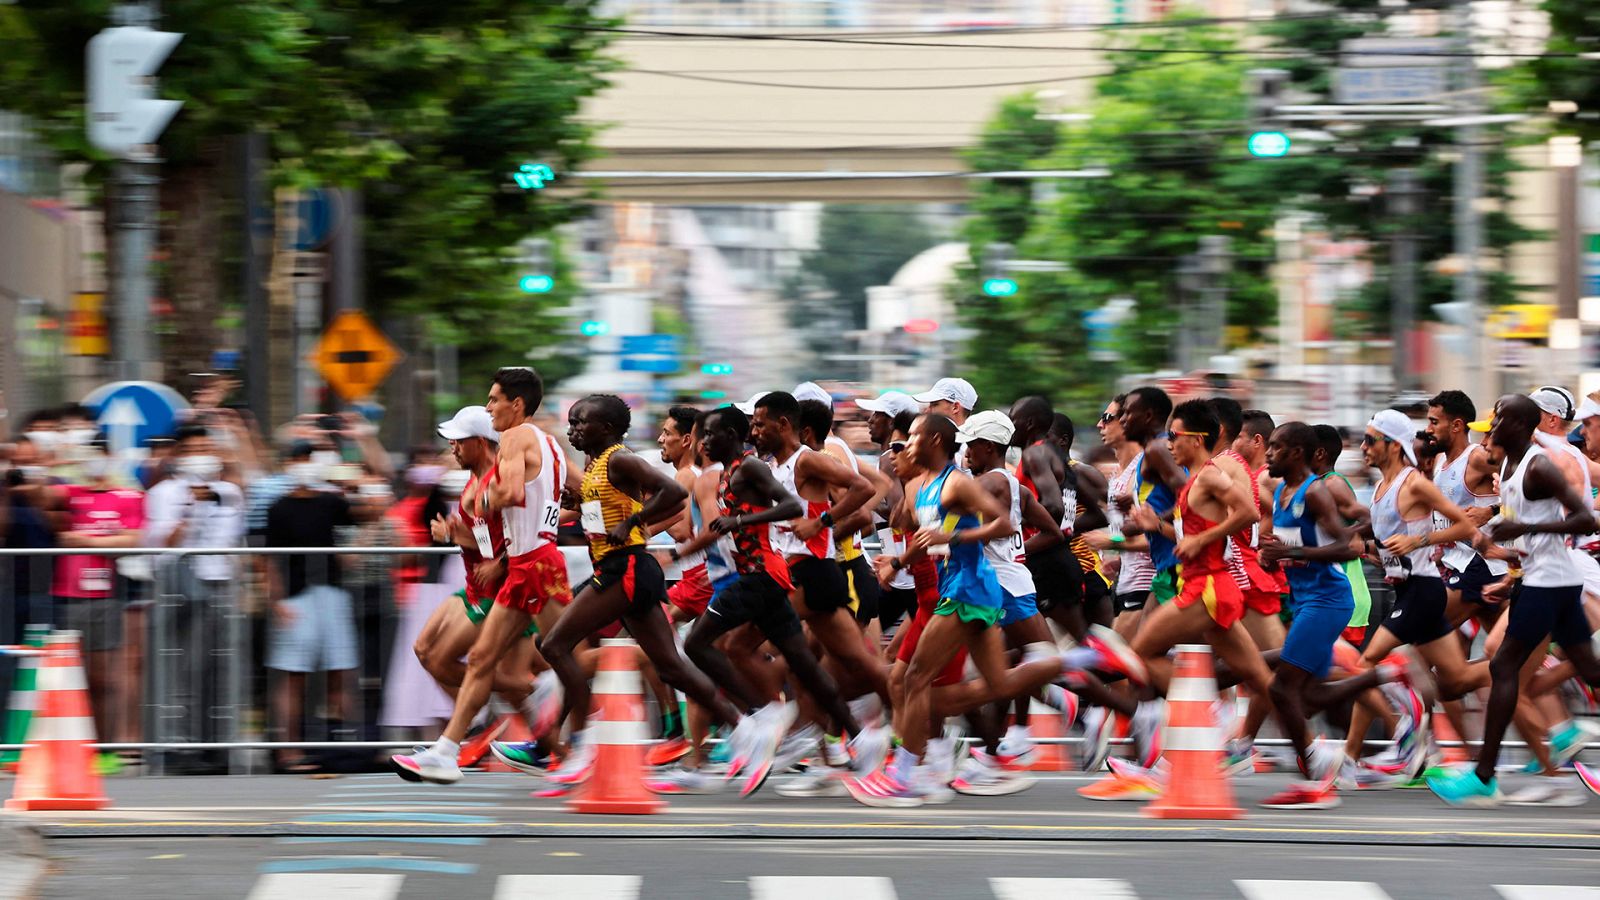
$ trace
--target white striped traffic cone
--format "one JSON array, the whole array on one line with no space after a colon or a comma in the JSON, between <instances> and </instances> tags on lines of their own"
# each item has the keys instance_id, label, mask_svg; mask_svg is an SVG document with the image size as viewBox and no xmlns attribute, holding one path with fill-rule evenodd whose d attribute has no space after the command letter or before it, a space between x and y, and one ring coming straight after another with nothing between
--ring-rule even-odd
<instances>
[{"instance_id":1,"label":"white striped traffic cone","mask_svg":"<svg viewBox=\"0 0 1600 900\"><path fill-rule=\"evenodd\" d=\"M37 691L38 706L30 726L14 792L5 805L8 810L97 810L110 806L94 764L95 735L87 684L79 654L80 632L56 632L48 638L47 651L38 672Z\"/></svg>"}]
</instances>

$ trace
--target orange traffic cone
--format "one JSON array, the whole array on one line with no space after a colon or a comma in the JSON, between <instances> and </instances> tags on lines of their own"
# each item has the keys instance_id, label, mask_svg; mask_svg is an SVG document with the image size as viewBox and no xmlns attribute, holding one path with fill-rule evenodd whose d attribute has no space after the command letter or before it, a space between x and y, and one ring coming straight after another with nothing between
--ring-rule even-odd
<instances>
[{"instance_id":1,"label":"orange traffic cone","mask_svg":"<svg viewBox=\"0 0 1600 900\"><path fill-rule=\"evenodd\" d=\"M19 773L13 795L5 804L8 810L94 810L110 806L94 766L95 731L89 703L87 684L79 654L79 632L57 632L50 635L46 645L48 651L37 673L37 708L19 764Z\"/></svg>"},{"instance_id":2,"label":"orange traffic cone","mask_svg":"<svg viewBox=\"0 0 1600 900\"><path fill-rule=\"evenodd\" d=\"M1066 738L1058 711L1036 700L1029 698L1029 730L1035 738ZM1033 771L1063 772L1072 770L1065 743L1035 743L1035 760L1029 768Z\"/></svg>"},{"instance_id":3,"label":"orange traffic cone","mask_svg":"<svg viewBox=\"0 0 1600 900\"><path fill-rule=\"evenodd\" d=\"M1442 742L1461 742L1462 738L1457 734L1450 721L1448 716L1441 712L1427 717L1430 722L1446 765L1454 765L1469 762L1471 758L1465 748L1461 746L1447 746Z\"/></svg>"},{"instance_id":4,"label":"orange traffic cone","mask_svg":"<svg viewBox=\"0 0 1600 900\"><path fill-rule=\"evenodd\" d=\"M1213 720L1212 705L1217 698L1210 647L1206 645L1180 645L1174 675L1167 696L1170 709L1168 724L1162 735L1164 755L1171 767L1165 793L1143 809L1146 815L1163 818L1231 819L1243 816L1243 810L1235 803L1229 782L1221 770L1223 755L1222 737Z\"/></svg>"},{"instance_id":5,"label":"orange traffic cone","mask_svg":"<svg viewBox=\"0 0 1600 900\"><path fill-rule=\"evenodd\" d=\"M627 639L604 639L593 688L596 707L587 728L590 739L596 741L597 753L593 772L574 797L567 801L569 808L579 813L622 814L650 814L662 811L668 805L645 787L643 777L646 765L646 745L651 743L644 722L641 677L634 658L635 641Z\"/></svg>"}]
</instances>

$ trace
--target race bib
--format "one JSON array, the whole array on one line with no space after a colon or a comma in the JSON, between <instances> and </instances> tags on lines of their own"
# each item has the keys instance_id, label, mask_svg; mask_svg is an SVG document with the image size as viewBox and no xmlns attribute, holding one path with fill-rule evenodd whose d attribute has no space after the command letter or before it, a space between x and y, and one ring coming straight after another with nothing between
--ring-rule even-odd
<instances>
[{"instance_id":1,"label":"race bib","mask_svg":"<svg viewBox=\"0 0 1600 900\"><path fill-rule=\"evenodd\" d=\"M1299 526L1293 526L1283 531L1275 531L1274 534L1284 546L1294 548L1305 547Z\"/></svg>"},{"instance_id":2,"label":"race bib","mask_svg":"<svg viewBox=\"0 0 1600 900\"><path fill-rule=\"evenodd\" d=\"M473 524L471 529L480 555L486 559L494 558L494 554L490 530L486 521L480 520Z\"/></svg>"},{"instance_id":3,"label":"race bib","mask_svg":"<svg viewBox=\"0 0 1600 900\"><path fill-rule=\"evenodd\" d=\"M1181 542L1184 537L1184 533L1181 515L1175 515L1173 524L1175 533L1174 542Z\"/></svg>"},{"instance_id":4,"label":"race bib","mask_svg":"<svg viewBox=\"0 0 1600 900\"><path fill-rule=\"evenodd\" d=\"M109 592L112 588L111 570L107 568L83 568L79 574L79 589L86 592Z\"/></svg>"},{"instance_id":5,"label":"race bib","mask_svg":"<svg viewBox=\"0 0 1600 900\"><path fill-rule=\"evenodd\" d=\"M581 527L586 534L600 536L607 534L604 522L602 503L597 500L583 502L580 507Z\"/></svg>"},{"instance_id":6,"label":"race bib","mask_svg":"<svg viewBox=\"0 0 1600 900\"><path fill-rule=\"evenodd\" d=\"M558 500L545 503L540 519L540 533L554 534L559 528L561 507Z\"/></svg>"},{"instance_id":7,"label":"race bib","mask_svg":"<svg viewBox=\"0 0 1600 900\"><path fill-rule=\"evenodd\" d=\"M1385 580L1391 583L1398 583L1407 579L1410 573L1404 557L1394 556L1385 552L1380 554L1383 563Z\"/></svg>"}]
</instances>

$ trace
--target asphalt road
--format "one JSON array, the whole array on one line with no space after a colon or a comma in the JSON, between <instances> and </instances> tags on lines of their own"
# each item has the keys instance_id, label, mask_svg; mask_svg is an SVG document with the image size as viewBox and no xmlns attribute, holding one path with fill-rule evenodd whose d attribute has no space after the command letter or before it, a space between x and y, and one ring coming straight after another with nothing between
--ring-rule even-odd
<instances>
[{"instance_id":1,"label":"asphalt road","mask_svg":"<svg viewBox=\"0 0 1600 900\"><path fill-rule=\"evenodd\" d=\"M957 798L953 804L902 811L865 809L846 798L797 800L767 790L744 800L733 794L673 798L666 814L642 817L580 816L559 801L528 796L540 783L520 775L473 774L456 786L411 785L384 774L322 780L285 776L214 778L118 778L106 783L116 806L100 812L5 815L41 833L52 861L39 896L125 899L194 896L281 900L344 896L367 898L577 896L783 899L791 886L812 900L888 900L893 897L1058 898L1218 897L1371 900L1431 897L1600 900L1600 799L1572 809L1448 810L1427 791L1361 792L1330 811L1266 811L1254 805L1289 782L1284 775L1253 776L1234 785L1246 817L1233 821L1164 821L1145 817L1138 803L1094 803L1076 795L1086 775L1045 775L1031 791L1005 798Z\"/></svg>"}]
</instances>

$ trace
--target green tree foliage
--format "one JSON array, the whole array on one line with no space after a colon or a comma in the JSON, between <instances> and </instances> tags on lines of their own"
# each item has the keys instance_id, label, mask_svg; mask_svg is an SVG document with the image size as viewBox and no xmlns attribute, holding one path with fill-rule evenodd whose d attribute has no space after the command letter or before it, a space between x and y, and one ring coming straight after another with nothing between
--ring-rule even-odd
<instances>
[{"instance_id":1,"label":"green tree foliage","mask_svg":"<svg viewBox=\"0 0 1600 900\"><path fill-rule=\"evenodd\" d=\"M361 188L366 206L367 305L380 315L419 315L434 339L463 337L462 378L478 377L495 363L553 344L560 336L543 310L559 305L574 287L558 270L558 289L534 302L520 293L505 249L524 236L545 231L575 214L577 204L513 187L509 176L523 162L544 162L563 175L591 156L592 126L576 121L580 102L605 85L604 37L586 27L597 23L594 1L536 4L505 0L353 2L322 0L165 0L162 26L186 35L160 72L162 95L186 103L162 139L163 178L181 182L188 167L218 167L223 139L254 131L268 135L273 176L280 186L338 185ZM91 182L103 176L108 161L86 144L83 127L84 44L110 22L111 0L25 0L0 9L0 85L5 107L31 116L65 160L90 162Z\"/></svg>"},{"instance_id":2,"label":"green tree foliage","mask_svg":"<svg viewBox=\"0 0 1600 900\"><path fill-rule=\"evenodd\" d=\"M923 218L912 209L895 209L830 204L823 208L819 225L818 248L803 258L802 269L818 278L822 286L832 292L841 317L850 329L866 327L866 287L887 284L904 263L936 242L936 237Z\"/></svg>"},{"instance_id":3,"label":"green tree foliage","mask_svg":"<svg viewBox=\"0 0 1600 900\"><path fill-rule=\"evenodd\" d=\"M1531 60L1518 71L1527 78L1519 94L1533 110L1543 108L1551 101L1570 101L1576 104L1578 112L1562 114L1556 125L1557 132L1580 136L1590 145L1600 142L1600 63L1593 59L1580 59L1570 54L1600 53L1600 5L1588 0L1545 0L1541 8L1549 15L1551 32L1547 47L1549 53L1566 55L1543 57Z\"/></svg>"}]
</instances>

